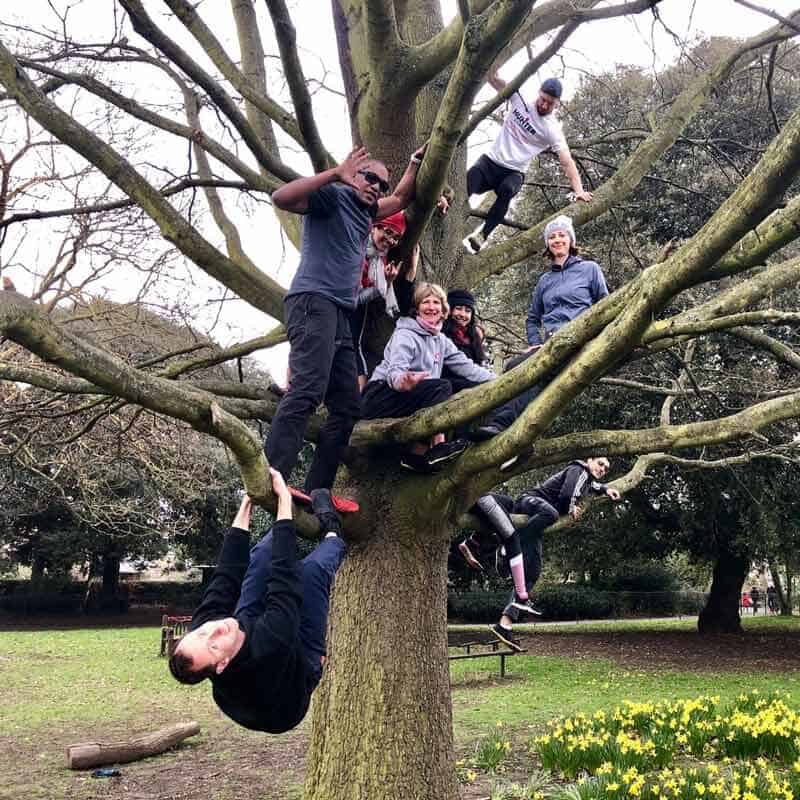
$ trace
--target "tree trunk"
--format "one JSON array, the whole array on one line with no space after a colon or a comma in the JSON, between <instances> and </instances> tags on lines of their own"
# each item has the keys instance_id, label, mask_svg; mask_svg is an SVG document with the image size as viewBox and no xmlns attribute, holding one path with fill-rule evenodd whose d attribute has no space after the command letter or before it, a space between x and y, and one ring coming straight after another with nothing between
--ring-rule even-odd
<instances>
[{"instance_id":1,"label":"tree trunk","mask_svg":"<svg viewBox=\"0 0 800 800\"><path fill-rule=\"evenodd\" d=\"M750 563L748 557L731 551L728 547L722 547L719 553L714 567L712 581L708 599L698 618L698 630L701 634L708 633L738 633L742 632L739 607L742 588Z\"/></svg>"},{"instance_id":2,"label":"tree trunk","mask_svg":"<svg viewBox=\"0 0 800 800\"><path fill-rule=\"evenodd\" d=\"M784 590L777 563L775 560L769 560L769 568L772 581L777 593L778 601L780 610L780 614L786 616L791 615L791 604L787 600L787 596ZM788 584L792 583L789 579Z\"/></svg>"},{"instance_id":3,"label":"tree trunk","mask_svg":"<svg viewBox=\"0 0 800 800\"><path fill-rule=\"evenodd\" d=\"M338 575L333 599L328 646L329 656L323 680L314 697L312 731L304 797L308 800L396 800L400 798L431 798L453 800L459 795L455 778L446 624L447 558L449 538L455 531L445 530L444 524L421 521L415 509L427 507L422 498L403 504L388 496L370 540L351 547Z\"/></svg>"}]
</instances>

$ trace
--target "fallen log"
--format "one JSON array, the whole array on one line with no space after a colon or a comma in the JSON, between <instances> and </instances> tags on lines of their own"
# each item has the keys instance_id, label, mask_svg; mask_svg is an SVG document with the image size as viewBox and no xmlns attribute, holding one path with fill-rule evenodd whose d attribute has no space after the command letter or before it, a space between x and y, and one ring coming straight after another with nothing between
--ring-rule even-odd
<instances>
[{"instance_id":1,"label":"fallen log","mask_svg":"<svg viewBox=\"0 0 800 800\"><path fill-rule=\"evenodd\" d=\"M183 740L200 732L200 726L196 721L171 725L154 732L133 738L124 742L111 743L91 742L72 745L67 748L67 759L68 767L73 770L86 769L111 764L126 763L161 753L177 744Z\"/></svg>"}]
</instances>

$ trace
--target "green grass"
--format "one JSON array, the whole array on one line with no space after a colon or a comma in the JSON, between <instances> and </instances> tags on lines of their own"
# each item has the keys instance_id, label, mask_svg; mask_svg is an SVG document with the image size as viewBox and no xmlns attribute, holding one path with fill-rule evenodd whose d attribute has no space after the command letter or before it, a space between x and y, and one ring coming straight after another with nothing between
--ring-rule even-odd
<instances>
[{"instance_id":1,"label":"green grass","mask_svg":"<svg viewBox=\"0 0 800 800\"><path fill-rule=\"evenodd\" d=\"M97 798L108 796L109 784L65 770L64 745L94 739L120 739L176 721L194 719L201 723L202 735L187 741L181 751L125 766L126 796L148 797L149 785L166 774L180 776L185 759L192 757L199 773L209 776L197 791L184 786L186 800L220 800L226 797L249 800L266 798L263 780L283 782L275 785L276 798L299 791L301 772L286 773L287 763L299 767L305 748L306 723L300 731L276 738L242 730L225 720L215 706L207 687L183 687L169 679L164 659L158 657L159 628L140 628L0 633L0 684L3 688L0 710L0 797L51 800L62 797ZM744 689L784 690L800 701L800 672L695 673L678 670L626 670L603 659L523 655L507 659L509 678L499 681L499 658L451 663L455 735L459 751L466 752L502 719L515 741L525 742L552 717L611 707L622 701L690 697L710 692L729 700ZM687 620L522 626L533 637L532 654L537 634L677 630L693 630L696 621ZM800 627L800 619L746 618L747 629L770 631ZM458 630L486 633L486 626L462 626ZM256 771L254 761L265 766Z\"/></svg>"},{"instance_id":2,"label":"green grass","mask_svg":"<svg viewBox=\"0 0 800 800\"><path fill-rule=\"evenodd\" d=\"M610 661L595 659L580 661L552 657L516 656L507 660L508 679L475 684L465 679L478 677L475 667L467 668L456 661L451 670L455 683L453 691L454 723L457 740L467 740L487 730L500 720L513 728L537 729L553 717L570 715L580 711L589 712L617 705L626 699L642 702L646 700L672 698L688 698L703 694L716 694L728 701L743 691L757 688L764 693L777 689L790 692L794 698L800 699L800 671L788 673L698 673L675 671L624 670ZM497 676L499 667L486 666L484 675L490 670ZM487 659L479 663L493 664L493 660Z\"/></svg>"}]
</instances>

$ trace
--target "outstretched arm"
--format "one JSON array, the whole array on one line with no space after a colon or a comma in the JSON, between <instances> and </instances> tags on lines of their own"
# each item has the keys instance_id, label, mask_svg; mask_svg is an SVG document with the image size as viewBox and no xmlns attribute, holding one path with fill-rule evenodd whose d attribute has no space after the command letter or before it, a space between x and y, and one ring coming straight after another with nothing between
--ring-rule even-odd
<instances>
[{"instance_id":1,"label":"outstretched arm","mask_svg":"<svg viewBox=\"0 0 800 800\"><path fill-rule=\"evenodd\" d=\"M412 154L408 165L403 175L391 195L378 200L378 211L376 219L379 220L389 216L407 207L415 195L416 187L416 178L427 144L427 142Z\"/></svg>"},{"instance_id":2,"label":"outstretched arm","mask_svg":"<svg viewBox=\"0 0 800 800\"><path fill-rule=\"evenodd\" d=\"M558 156L563 172L570 182L572 188L575 195L576 199L588 202L593 199L593 193L584 190L580 174L568 148L564 147L558 151Z\"/></svg>"},{"instance_id":3,"label":"outstretched arm","mask_svg":"<svg viewBox=\"0 0 800 800\"><path fill-rule=\"evenodd\" d=\"M308 197L325 185L337 181L352 184L356 174L371 158L365 148L361 147L353 150L344 161L335 167L323 171L312 176L298 178L284 185L272 194L272 201L278 208L295 213L304 214L308 209Z\"/></svg>"}]
</instances>

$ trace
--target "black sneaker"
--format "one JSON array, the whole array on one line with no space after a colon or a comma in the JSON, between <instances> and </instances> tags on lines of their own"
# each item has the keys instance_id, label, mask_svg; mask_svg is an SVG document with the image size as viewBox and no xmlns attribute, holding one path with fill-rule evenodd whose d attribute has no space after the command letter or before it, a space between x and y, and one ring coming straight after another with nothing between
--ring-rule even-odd
<instances>
[{"instance_id":1,"label":"black sneaker","mask_svg":"<svg viewBox=\"0 0 800 800\"><path fill-rule=\"evenodd\" d=\"M342 534L341 520L336 512L335 507L330 490L323 488L310 491L312 509L316 517L319 519L323 534L329 533Z\"/></svg>"},{"instance_id":2,"label":"black sneaker","mask_svg":"<svg viewBox=\"0 0 800 800\"><path fill-rule=\"evenodd\" d=\"M529 598L524 600L520 599L515 593L515 598L511 605L514 608L520 611L536 616L542 616L543 612L534 606Z\"/></svg>"},{"instance_id":3,"label":"black sneaker","mask_svg":"<svg viewBox=\"0 0 800 800\"><path fill-rule=\"evenodd\" d=\"M436 469L427 461L426 454L409 453L403 455L400 460L400 465L402 468L418 474L432 474Z\"/></svg>"},{"instance_id":4,"label":"black sneaker","mask_svg":"<svg viewBox=\"0 0 800 800\"><path fill-rule=\"evenodd\" d=\"M468 540L463 540L458 546L459 551L471 568L479 571L483 571L483 566L474 555L468 545Z\"/></svg>"},{"instance_id":5,"label":"black sneaker","mask_svg":"<svg viewBox=\"0 0 800 800\"><path fill-rule=\"evenodd\" d=\"M522 648L518 640L514 636L512 630L504 627L498 623L490 627L491 632L503 643L516 652L522 652Z\"/></svg>"},{"instance_id":6,"label":"black sneaker","mask_svg":"<svg viewBox=\"0 0 800 800\"><path fill-rule=\"evenodd\" d=\"M511 577L511 572L509 562L506 554L505 547L502 545L496 549L495 556L495 565L497 574L503 578L507 578Z\"/></svg>"},{"instance_id":7,"label":"black sneaker","mask_svg":"<svg viewBox=\"0 0 800 800\"><path fill-rule=\"evenodd\" d=\"M481 426L469 432L469 439L473 442L482 442L487 441L503 432L503 429L494 424L486 424L488 425Z\"/></svg>"},{"instance_id":8,"label":"black sneaker","mask_svg":"<svg viewBox=\"0 0 800 800\"><path fill-rule=\"evenodd\" d=\"M432 447L423 455L431 467L437 467L457 458L469 446L469 442L464 439L457 439L450 442L443 442Z\"/></svg>"}]
</instances>

